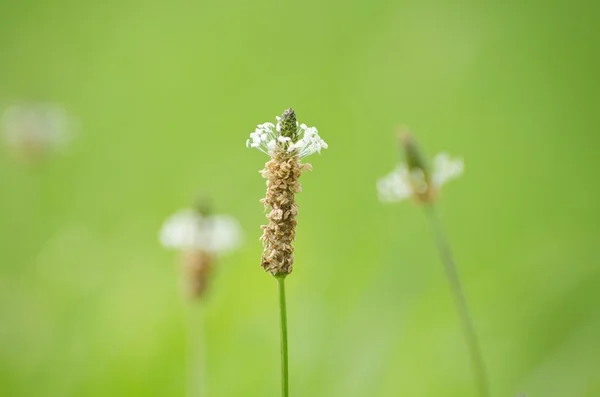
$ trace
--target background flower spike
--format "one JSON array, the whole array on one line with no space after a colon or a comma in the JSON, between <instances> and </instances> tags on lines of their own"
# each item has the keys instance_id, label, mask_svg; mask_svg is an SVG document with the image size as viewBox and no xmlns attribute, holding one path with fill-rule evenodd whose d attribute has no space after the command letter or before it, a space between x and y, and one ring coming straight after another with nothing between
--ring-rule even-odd
<instances>
[{"instance_id":1,"label":"background flower spike","mask_svg":"<svg viewBox=\"0 0 600 397\"><path fill-rule=\"evenodd\" d=\"M395 170L378 180L377 188L380 201L387 203L392 202L398 202L411 197L419 204L432 204L437 198L443 184L462 175L464 168L463 160L459 158L454 158L443 152L435 156L431 167L416 141L408 131L402 131L398 136L404 161L398 164Z\"/></svg>"}]
</instances>

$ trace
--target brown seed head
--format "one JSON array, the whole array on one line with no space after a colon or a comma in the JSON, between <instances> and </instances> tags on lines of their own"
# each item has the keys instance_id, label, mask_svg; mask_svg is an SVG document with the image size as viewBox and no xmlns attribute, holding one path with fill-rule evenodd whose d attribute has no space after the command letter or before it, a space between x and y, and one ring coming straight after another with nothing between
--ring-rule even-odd
<instances>
[{"instance_id":1,"label":"brown seed head","mask_svg":"<svg viewBox=\"0 0 600 397\"><path fill-rule=\"evenodd\" d=\"M269 224L262 226L263 234L261 238L264 248L262 259L263 268L275 276L286 275L292 272L295 232L297 221L298 207L295 200L295 194L302 189L298 180L305 166L301 164L297 156L280 152L267 162L262 174L267 180L267 191L266 196L262 201L267 209L271 209L267 216Z\"/></svg>"},{"instance_id":2,"label":"brown seed head","mask_svg":"<svg viewBox=\"0 0 600 397\"><path fill-rule=\"evenodd\" d=\"M182 272L184 291L185 296L191 300L196 300L202 298L207 289L212 269L213 259L211 255L202 250L195 250L183 252L181 266Z\"/></svg>"}]
</instances>

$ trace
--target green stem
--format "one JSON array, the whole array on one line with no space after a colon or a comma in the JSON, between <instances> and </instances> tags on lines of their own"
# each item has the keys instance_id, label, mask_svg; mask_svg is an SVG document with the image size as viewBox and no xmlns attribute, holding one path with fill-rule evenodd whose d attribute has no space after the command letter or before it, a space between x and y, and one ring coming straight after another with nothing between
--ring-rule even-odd
<instances>
[{"instance_id":1,"label":"green stem","mask_svg":"<svg viewBox=\"0 0 600 397\"><path fill-rule=\"evenodd\" d=\"M287 311L286 306L285 283L285 275L276 276L278 281L280 313L281 337L281 383L282 397L289 397L289 386L288 363L288 348L287 325Z\"/></svg>"},{"instance_id":2,"label":"green stem","mask_svg":"<svg viewBox=\"0 0 600 397\"><path fill-rule=\"evenodd\" d=\"M470 354L475 378L477 379L479 391L481 397L490 397L489 385L485 363L476 332L468 307L468 303L463 290L458 272L450 247L440 220L435 211L434 204L426 206L426 212L430 220L440 257L444 265L446 274L449 280L455 301L459 314L463 330Z\"/></svg>"},{"instance_id":3,"label":"green stem","mask_svg":"<svg viewBox=\"0 0 600 397\"><path fill-rule=\"evenodd\" d=\"M206 366L205 359L206 355L205 350L206 346L204 338L204 311L202 307L195 307L191 304L188 310L187 351L187 390L186 395L189 397L204 397L206 394Z\"/></svg>"}]
</instances>

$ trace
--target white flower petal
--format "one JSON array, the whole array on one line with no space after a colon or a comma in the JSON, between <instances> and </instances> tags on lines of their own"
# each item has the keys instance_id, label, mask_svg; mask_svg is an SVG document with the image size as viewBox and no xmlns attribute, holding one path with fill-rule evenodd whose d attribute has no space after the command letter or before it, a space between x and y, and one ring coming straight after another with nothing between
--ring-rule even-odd
<instances>
[{"instance_id":1,"label":"white flower petal","mask_svg":"<svg viewBox=\"0 0 600 397\"><path fill-rule=\"evenodd\" d=\"M160 232L160 240L164 247L181 250L192 250L197 249L206 251L212 254L220 254L235 249L241 244L242 236L241 228L235 218L225 215L216 215L203 217L192 209L185 209L178 212L167 219Z\"/></svg>"},{"instance_id":2,"label":"white flower petal","mask_svg":"<svg viewBox=\"0 0 600 397\"><path fill-rule=\"evenodd\" d=\"M399 164L395 170L377 181L377 185L378 193L380 201L385 202L397 202L409 198L413 193L408 170L404 164Z\"/></svg>"},{"instance_id":3,"label":"white flower petal","mask_svg":"<svg viewBox=\"0 0 600 397\"><path fill-rule=\"evenodd\" d=\"M206 251L218 254L233 250L239 247L242 242L242 231L240 226L236 219L230 216L224 215L215 215L207 218L205 223L210 235L207 239L206 244Z\"/></svg>"},{"instance_id":4,"label":"white flower petal","mask_svg":"<svg viewBox=\"0 0 600 397\"><path fill-rule=\"evenodd\" d=\"M33 104L15 105L9 107L3 112L0 123L0 128L2 133L2 137L6 144L15 147L33 145L45 150L52 150L59 151L65 148L68 143L72 140L76 132L76 123L74 119L68 115L64 108L56 104L48 103L31 103Z\"/></svg>"},{"instance_id":5,"label":"white flower petal","mask_svg":"<svg viewBox=\"0 0 600 397\"><path fill-rule=\"evenodd\" d=\"M301 158L308 156L316 152L320 153L322 149L327 149L328 145L319 135L316 127L307 127L306 124L300 124L296 122L298 136L298 140L294 143L291 142L291 138L281 136L281 117L276 117L277 123L275 126L271 123L259 124L254 132L250 134L251 144L247 142L247 146L254 147L272 156L279 144L280 150L285 150L289 153L295 152Z\"/></svg>"},{"instance_id":6,"label":"white flower petal","mask_svg":"<svg viewBox=\"0 0 600 397\"><path fill-rule=\"evenodd\" d=\"M200 235L200 225L202 221L202 217L197 213L189 208L178 212L167 219L160 232L160 240L163 245L168 248L181 249L202 249L203 247Z\"/></svg>"},{"instance_id":7,"label":"white flower petal","mask_svg":"<svg viewBox=\"0 0 600 397\"><path fill-rule=\"evenodd\" d=\"M434 159L434 165L433 169L432 182L435 187L439 188L448 181L458 178L464 171L464 164L463 160L459 158L453 159L446 153L439 153Z\"/></svg>"}]
</instances>

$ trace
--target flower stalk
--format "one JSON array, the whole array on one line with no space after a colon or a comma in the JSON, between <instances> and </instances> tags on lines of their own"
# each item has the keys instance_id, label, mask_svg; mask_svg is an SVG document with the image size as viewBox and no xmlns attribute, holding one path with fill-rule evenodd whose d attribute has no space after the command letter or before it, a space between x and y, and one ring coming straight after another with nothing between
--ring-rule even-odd
<instances>
[{"instance_id":1,"label":"flower stalk","mask_svg":"<svg viewBox=\"0 0 600 397\"><path fill-rule=\"evenodd\" d=\"M281 387L282 397L289 397L289 381L288 358L288 346L287 323L287 311L285 287L285 275L276 276L278 284L279 297L280 317L281 352Z\"/></svg>"},{"instance_id":2,"label":"flower stalk","mask_svg":"<svg viewBox=\"0 0 600 397\"><path fill-rule=\"evenodd\" d=\"M288 345L286 296L285 291L285 278L293 271L294 257L294 243L296 232L298 210L295 195L301 191L299 179L304 170L311 170L311 165L300 162L302 158L327 148L327 144L320 137L316 128L297 123L295 112L288 108L277 120L277 124L267 123L259 124L246 143L247 147L255 148L271 157L260 174L267 180L266 196L261 200L267 213L268 224L261 226L263 249L261 260L261 267L277 279L279 296L281 341L281 383L282 397L289 397Z\"/></svg>"},{"instance_id":3,"label":"flower stalk","mask_svg":"<svg viewBox=\"0 0 600 397\"><path fill-rule=\"evenodd\" d=\"M159 240L164 247L179 251L181 256L181 264L182 282L185 296L192 302L201 302L205 296L212 277L214 266L219 256L235 249L241 244L242 236L241 228L236 219L230 216L211 214L210 205L206 198L197 202L193 207L181 210L170 216L164 223L159 234ZM187 335L187 373L186 396L191 397L205 397L207 380L206 367L206 346L204 331L204 315L202 306L190 306L188 314ZM197 307L199 311L197 319L194 311Z\"/></svg>"},{"instance_id":4,"label":"flower stalk","mask_svg":"<svg viewBox=\"0 0 600 397\"><path fill-rule=\"evenodd\" d=\"M207 397L207 379L208 381L206 362L206 350L207 346L205 338L206 327L205 326L205 311L203 305L190 305L187 312L187 360L186 364L187 370L186 397Z\"/></svg>"},{"instance_id":5,"label":"flower stalk","mask_svg":"<svg viewBox=\"0 0 600 397\"><path fill-rule=\"evenodd\" d=\"M405 162L397 165L396 169L378 181L377 186L381 202L396 202L411 198L425 210L431 225L439 255L444 265L446 275L450 284L454 300L460 319L461 325L468 348L475 377L477 381L480 397L490 397L489 384L485 364L475 328L468 308L468 304L461 283L457 268L446 236L441 223L435 211L435 203L438 199L440 188L447 182L460 176L465 168L462 159L453 159L445 153L438 154L434 159L433 167L430 167L415 141L407 132L400 136L401 148L404 154Z\"/></svg>"},{"instance_id":6,"label":"flower stalk","mask_svg":"<svg viewBox=\"0 0 600 397\"><path fill-rule=\"evenodd\" d=\"M489 397L490 395L488 376L483 355L472 318L469 310L467 301L449 243L440 220L435 210L434 203L425 206L425 210L431 225L440 258L444 265L445 272L450 284L453 296L458 312L465 339L468 346L472 368L478 385L479 395L482 397Z\"/></svg>"}]
</instances>

